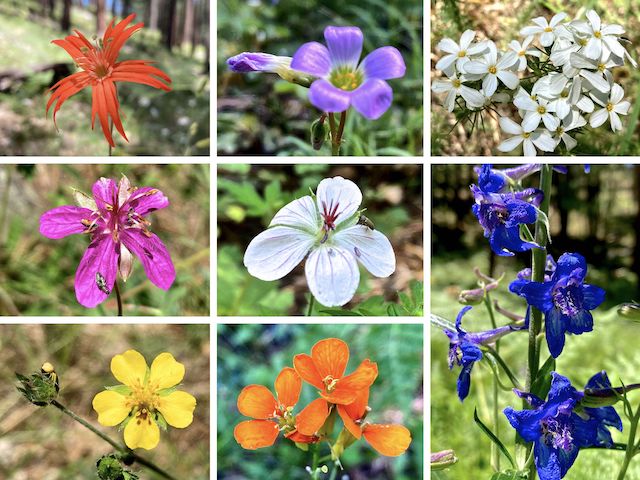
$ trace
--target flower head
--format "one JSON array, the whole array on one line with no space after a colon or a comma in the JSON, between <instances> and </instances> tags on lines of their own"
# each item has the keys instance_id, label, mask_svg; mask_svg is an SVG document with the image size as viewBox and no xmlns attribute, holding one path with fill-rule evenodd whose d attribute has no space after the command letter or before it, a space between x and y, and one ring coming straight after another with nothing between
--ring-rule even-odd
<instances>
[{"instance_id":1,"label":"flower head","mask_svg":"<svg viewBox=\"0 0 640 480\"><path fill-rule=\"evenodd\" d=\"M542 151L551 152L555 149L555 142L545 130L528 130L524 128L525 122L519 125L509 118L501 116L499 120L500 127L505 132L513 136L505 140L498 146L498 150L505 152L511 152L521 144L523 144L523 152L525 156L536 156L536 147Z\"/></svg>"},{"instance_id":2,"label":"flower head","mask_svg":"<svg viewBox=\"0 0 640 480\"><path fill-rule=\"evenodd\" d=\"M592 99L602 108L593 112L589 119L590 125L595 128L600 126L605 123L608 118L612 131L614 132L623 130L622 125L619 115L627 115L631 105L629 101L623 100L624 92L621 86L614 83L611 88L610 96L607 98L600 95L592 95Z\"/></svg>"},{"instance_id":3,"label":"flower head","mask_svg":"<svg viewBox=\"0 0 640 480\"><path fill-rule=\"evenodd\" d=\"M499 57L497 49L494 42L488 41L488 51L481 60L476 60L466 63L464 67L466 73L475 74L479 75L483 78L482 87L484 95L490 97L496 92L499 80L510 89L513 90L517 88L519 84L519 79L517 75L511 71L511 67L518 61L517 55L512 52L506 53Z\"/></svg>"},{"instance_id":4,"label":"flower head","mask_svg":"<svg viewBox=\"0 0 640 480\"><path fill-rule=\"evenodd\" d=\"M244 263L250 274L262 280L272 281L281 278L291 271L309 254L305 267L306 278L312 294L323 306L342 306L354 296L360 277L358 261L373 275L386 278L395 271L395 256L389 240L379 231L358 223L359 217L358 208L362 200L362 193L354 183L341 177L334 177L320 182L314 199L308 195L289 203L276 213L267 230L255 237L248 246L244 256Z\"/></svg>"},{"instance_id":5,"label":"flower head","mask_svg":"<svg viewBox=\"0 0 640 480\"><path fill-rule=\"evenodd\" d=\"M558 37L567 36L568 32L561 22L567 17L567 13L559 13L553 16L549 23L544 17L536 17L531 21L535 24L532 26L528 26L521 29L520 34L525 37L533 35L540 35L540 43L545 47L551 46Z\"/></svg>"},{"instance_id":6,"label":"flower head","mask_svg":"<svg viewBox=\"0 0 640 480\"><path fill-rule=\"evenodd\" d=\"M46 112L56 103L53 113L54 125L56 114L66 100L87 87L92 87L92 130L97 115L106 140L114 148L115 144L111 132L110 121L123 138L128 141L121 122L116 82L129 82L143 84L166 91L170 91L171 78L159 69L150 65L151 61L141 60L131 60L117 61L121 49L126 41L137 31L143 27L143 23L127 26L136 16L132 14L114 26L114 19L110 22L103 37L97 44L93 44L80 32L76 30L75 34L52 42L67 51L81 70L59 81L50 89L52 93L46 107Z\"/></svg>"},{"instance_id":7,"label":"flower head","mask_svg":"<svg viewBox=\"0 0 640 480\"><path fill-rule=\"evenodd\" d=\"M182 382L185 374L184 365L176 361L170 353L162 353L155 358L150 368L141 354L134 350L128 350L122 354L114 356L111 361L111 370L114 376L122 385L108 388L94 397L92 404L94 409L98 414L98 422L105 426L124 425L124 441L130 449L141 448L149 450L155 448L159 442L159 426L166 430L167 424L177 428L185 428L192 423L196 400L193 396L183 391L176 390L176 386Z\"/></svg>"},{"instance_id":8,"label":"flower head","mask_svg":"<svg viewBox=\"0 0 640 480\"><path fill-rule=\"evenodd\" d=\"M341 27L329 26L323 31L327 47L317 42L305 43L297 50L290 65L292 69L310 74L318 78L311 86L309 92L309 100L316 107L325 112L343 112L352 106L365 117L372 120L379 118L391 105L393 93L386 80L404 76L406 68L402 55L395 47L387 46L379 48L370 53L358 64L362 50L363 40L362 31L357 27Z\"/></svg>"},{"instance_id":9,"label":"flower head","mask_svg":"<svg viewBox=\"0 0 640 480\"><path fill-rule=\"evenodd\" d=\"M310 86L314 78L304 73L293 70L290 66L293 57L280 56L259 52L243 52L227 59L227 64L230 70L237 73L259 72L276 73L283 79L290 82L299 84L306 87Z\"/></svg>"},{"instance_id":10,"label":"flower head","mask_svg":"<svg viewBox=\"0 0 640 480\"><path fill-rule=\"evenodd\" d=\"M77 233L90 235L91 241L76 271L75 289L78 302L89 309L101 303L108 297L116 281L117 272L126 281L132 271L133 253L139 258L149 279L155 285L164 290L171 286L175 278L175 270L169 253L160 239L149 230L151 224L145 217L152 212L170 205L167 198L160 190L150 187L137 188L132 185L124 174L118 185L113 179L101 178L92 187L93 198L76 191L75 196L79 206L65 205L45 212L40 218L40 233L48 238L59 239Z\"/></svg>"},{"instance_id":11,"label":"flower head","mask_svg":"<svg viewBox=\"0 0 640 480\"><path fill-rule=\"evenodd\" d=\"M481 92L463 84L465 80L463 77L459 78L454 72L450 77L433 80L431 89L436 93L448 93L443 104L449 112L453 112L457 96L462 96L469 108L478 108L483 106L486 98Z\"/></svg>"},{"instance_id":12,"label":"flower head","mask_svg":"<svg viewBox=\"0 0 640 480\"><path fill-rule=\"evenodd\" d=\"M464 65L471 60L471 56L484 53L487 49L487 42L480 42L472 44L477 32L471 30L467 30L462 33L459 44L449 38L443 38L438 44L438 48L447 54L440 59L436 64L436 68L443 71L449 71L455 64L456 71L465 73Z\"/></svg>"}]
</instances>

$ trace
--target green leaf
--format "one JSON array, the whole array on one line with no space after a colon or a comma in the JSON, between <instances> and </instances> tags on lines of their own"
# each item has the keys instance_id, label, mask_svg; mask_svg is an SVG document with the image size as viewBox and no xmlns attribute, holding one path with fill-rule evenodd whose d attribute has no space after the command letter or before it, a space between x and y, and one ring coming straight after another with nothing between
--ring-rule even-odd
<instances>
[{"instance_id":1,"label":"green leaf","mask_svg":"<svg viewBox=\"0 0 640 480\"><path fill-rule=\"evenodd\" d=\"M104 390L113 391L124 396L129 395L131 392L131 388L125 385L117 385L115 386L109 386L103 387L106 389Z\"/></svg>"},{"instance_id":2,"label":"green leaf","mask_svg":"<svg viewBox=\"0 0 640 480\"><path fill-rule=\"evenodd\" d=\"M355 311L339 309L323 309L318 312L323 313L334 316L362 316L362 314Z\"/></svg>"},{"instance_id":3,"label":"green leaf","mask_svg":"<svg viewBox=\"0 0 640 480\"><path fill-rule=\"evenodd\" d=\"M528 477L528 473L521 471L509 470L498 472L494 473L490 480L526 480Z\"/></svg>"},{"instance_id":4,"label":"green leaf","mask_svg":"<svg viewBox=\"0 0 640 480\"><path fill-rule=\"evenodd\" d=\"M537 375L531 386L531 392L540 398L545 399L550 389L552 378L551 373L555 371L556 365L555 358L550 356L548 358L539 370Z\"/></svg>"},{"instance_id":5,"label":"green leaf","mask_svg":"<svg viewBox=\"0 0 640 480\"><path fill-rule=\"evenodd\" d=\"M516 465L511 455L506 448L499 438L480 420L477 414L477 408L474 408L474 420L479 427L498 448L509 461L514 469Z\"/></svg>"}]
</instances>

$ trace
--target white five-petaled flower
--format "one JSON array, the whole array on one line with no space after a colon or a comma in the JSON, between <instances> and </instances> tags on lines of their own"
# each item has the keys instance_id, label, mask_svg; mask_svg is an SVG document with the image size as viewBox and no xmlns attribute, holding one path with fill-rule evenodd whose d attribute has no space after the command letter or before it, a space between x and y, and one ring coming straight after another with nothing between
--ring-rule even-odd
<instances>
[{"instance_id":1,"label":"white five-petaled flower","mask_svg":"<svg viewBox=\"0 0 640 480\"><path fill-rule=\"evenodd\" d=\"M527 62L526 55L541 57L541 51L534 49L529 49L529 46L535 37L529 35L521 44L516 40L512 40L509 44L509 50L517 55L517 71L524 71L527 67Z\"/></svg>"},{"instance_id":2,"label":"white five-petaled flower","mask_svg":"<svg viewBox=\"0 0 640 480\"><path fill-rule=\"evenodd\" d=\"M436 93L447 93L444 103L446 109L450 112L454 111L455 100L458 95L462 96L469 108L477 108L482 107L485 101L485 97L482 93L463 84L464 78L459 78L454 73L451 77L434 80L431 89Z\"/></svg>"},{"instance_id":3,"label":"white five-petaled flower","mask_svg":"<svg viewBox=\"0 0 640 480\"><path fill-rule=\"evenodd\" d=\"M573 23L573 28L588 39L584 51L585 56L591 59L599 60L603 57L608 58L610 52L621 58L625 57L626 50L618 41L618 36L623 34L625 30L622 26L614 24L608 25L602 24L599 15L593 10L589 10L586 14L589 22L578 21Z\"/></svg>"},{"instance_id":4,"label":"white five-petaled flower","mask_svg":"<svg viewBox=\"0 0 640 480\"><path fill-rule=\"evenodd\" d=\"M486 42L481 42L471 45L471 43L475 37L476 32L472 30L466 30L461 36L459 44L456 44L451 38L443 38L438 44L438 48L449 54L442 57L436 64L436 68L443 71L449 71L451 66L455 63L456 68L458 72L465 73L464 66L470 60L469 56L483 53L487 48Z\"/></svg>"},{"instance_id":5,"label":"white five-petaled flower","mask_svg":"<svg viewBox=\"0 0 640 480\"><path fill-rule=\"evenodd\" d=\"M526 112L522 123L522 127L526 132L530 132L536 129L542 120L547 129L553 131L559 126L559 119L553 113L556 107L540 95L534 100L525 96L519 96L514 99L514 105Z\"/></svg>"},{"instance_id":6,"label":"white five-petaled flower","mask_svg":"<svg viewBox=\"0 0 640 480\"><path fill-rule=\"evenodd\" d=\"M566 132L585 126L586 122L585 118L573 109L570 114L565 117L553 134L553 139L556 143L556 147L563 141L568 151L570 151L577 146L577 141Z\"/></svg>"},{"instance_id":7,"label":"white five-petaled flower","mask_svg":"<svg viewBox=\"0 0 640 480\"><path fill-rule=\"evenodd\" d=\"M568 34L564 26L559 23L566 18L568 14L562 13L558 13L552 17L551 21L549 22L543 17L536 17L531 21L536 25L524 27L520 31L520 35L527 37L527 36L540 34L540 42L542 46L547 47L553 44L555 39L559 36Z\"/></svg>"},{"instance_id":8,"label":"white five-petaled flower","mask_svg":"<svg viewBox=\"0 0 640 480\"><path fill-rule=\"evenodd\" d=\"M591 127L595 128L603 125L608 118L613 132L622 130L622 123L618 115L627 115L630 108L630 101L622 101L624 95L624 91L620 85L614 83L611 87L610 97L605 100L596 95L591 95L594 101L603 108L595 111L590 115L589 122Z\"/></svg>"},{"instance_id":9,"label":"white five-petaled flower","mask_svg":"<svg viewBox=\"0 0 640 480\"><path fill-rule=\"evenodd\" d=\"M555 150L556 144L546 131L541 130L527 131L508 117L500 117L499 121L501 129L507 133L514 135L514 136L503 141L497 148L503 152L511 152L522 143L523 145L523 152L525 156L536 156L536 147L543 151L551 152Z\"/></svg>"},{"instance_id":10,"label":"white five-petaled flower","mask_svg":"<svg viewBox=\"0 0 640 480\"><path fill-rule=\"evenodd\" d=\"M503 55L498 59L498 53L494 42L490 41L488 44L488 51L482 60L469 62L465 64L465 73L482 75L483 80L482 84L484 96L491 97L497 89L499 78L509 89L514 90L519 86L519 80L516 74L508 69L517 62L517 57L512 51Z\"/></svg>"},{"instance_id":11,"label":"white five-petaled flower","mask_svg":"<svg viewBox=\"0 0 640 480\"><path fill-rule=\"evenodd\" d=\"M358 261L373 275L379 277L389 277L395 270L395 255L389 240L379 231L358 223L359 215L358 209L362 200L362 193L353 181L338 177L323 179L318 186L315 198L308 195L289 203L276 213L267 230L261 233L251 241L244 255L244 263L250 274L262 280L270 281L280 279L290 272L309 254L305 266L305 272L310 291L321 304L328 307L345 305L353 296L358 286L360 276Z\"/></svg>"},{"instance_id":12,"label":"white five-petaled flower","mask_svg":"<svg viewBox=\"0 0 640 480\"><path fill-rule=\"evenodd\" d=\"M607 79L607 74L608 70L617 65L611 58L606 61L590 59L579 53L572 53L570 56L570 62L572 67L579 70L579 75L586 79L595 89L606 94L610 89L610 85Z\"/></svg>"}]
</instances>

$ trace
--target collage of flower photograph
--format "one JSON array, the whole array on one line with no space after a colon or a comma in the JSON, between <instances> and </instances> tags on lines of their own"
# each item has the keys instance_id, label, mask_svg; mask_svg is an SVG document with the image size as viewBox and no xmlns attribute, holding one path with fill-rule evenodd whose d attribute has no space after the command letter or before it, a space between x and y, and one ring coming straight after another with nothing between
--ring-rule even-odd
<instances>
[{"instance_id":1,"label":"collage of flower photograph","mask_svg":"<svg viewBox=\"0 0 640 480\"><path fill-rule=\"evenodd\" d=\"M0 0L0 480L638 480L640 473L640 359L634 339L640 332L640 7L637 0L41 0ZM580 155L582 159L520 158Z\"/></svg>"}]
</instances>

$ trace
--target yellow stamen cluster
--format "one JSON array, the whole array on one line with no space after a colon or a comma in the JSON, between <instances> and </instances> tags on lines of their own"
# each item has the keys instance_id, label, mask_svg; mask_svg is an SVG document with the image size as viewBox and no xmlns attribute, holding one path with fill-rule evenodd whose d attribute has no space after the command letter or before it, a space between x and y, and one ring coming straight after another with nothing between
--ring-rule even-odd
<instances>
[{"instance_id":1,"label":"yellow stamen cluster","mask_svg":"<svg viewBox=\"0 0 640 480\"><path fill-rule=\"evenodd\" d=\"M595 32L594 33L594 37L600 39L602 36L601 32L599 31Z\"/></svg>"},{"instance_id":2,"label":"yellow stamen cluster","mask_svg":"<svg viewBox=\"0 0 640 480\"><path fill-rule=\"evenodd\" d=\"M459 79L455 79L451 81L453 82L452 83L453 87L457 89L460 88L461 84L461 81Z\"/></svg>"},{"instance_id":3,"label":"yellow stamen cluster","mask_svg":"<svg viewBox=\"0 0 640 480\"><path fill-rule=\"evenodd\" d=\"M465 57L467 53L465 50L462 50L458 52L458 57L461 58Z\"/></svg>"},{"instance_id":4,"label":"yellow stamen cluster","mask_svg":"<svg viewBox=\"0 0 640 480\"><path fill-rule=\"evenodd\" d=\"M547 32L552 32L553 30L553 28L549 26L545 28L544 31Z\"/></svg>"},{"instance_id":5,"label":"yellow stamen cluster","mask_svg":"<svg viewBox=\"0 0 640 480\"><path fill-rule=\"evenodd\" d=\"M362 73L356 70L352 70L348 67L340 67L331 72L329 80L331 84L340 89L350 91L357 89L362 84L363 78Z\"/></svg>"},{"instance_id":6,"label":"yellow stamen cluster","mask_svg":"<svg viewBox=\"0 0 640 480\"><path fill-rule=\"evenodd\" d=\"M529 132L524 132L522 135L525 139L530 137L531 133Z\"/></svg>"},{"instance_id":7,"label":"yellow stamen cluster","mask_svg":"<svg viewBox=\"0 0 640 480\"><path fill-rule=\"evenodd\" d=\"M543 106L538 106L537 111L538 113L542 115L546 113L546 108Z\"/></svg>"},{"instance_id":8,"label":"yellow stamen cluster","mask_svg":"<svg viewBox=\"0 0 640 480\"><path fill-rule=\"evenodd\" d=\"M492 74L496 74L497 70L496 66L493 66L493 65L488 68L488 72Z\"/></svg>"},{"instance_id":9,"label":"yellow stamen cluster","mask_svg":"<svg viewBox=\"0 0 640 480\"><path fill-rule=\"evenodd\" d=\"M607 111L610 112L613 110L614 106L611 102L607 103L606 108Z\"/></svg>"},{"instance_id":10,"label":"yellow stamen cluster","mask_svg":"<svg viewBox=\"0 0 640 480\"><path fill-rule=\"evenodd\" d=\"M338 379L333 378L330 374L323 379L323 382L327 391L328 392L332 392L335 388L338 382Z\"/></svg>"},{"instance_id":11,"label":"yellow stamen cluster","mask_svg":"<svg viewBox=\"0 0 640 480\"><path fill-rule=\"evenodd\" d=\"M134 412L135 420L139 425L144 421L150 425L152 423L154 414L159 405L158 385L150 384L143 385L137 382L131 389L132 390L126 400L126 406Z\"/></svg>"}]
</instances>

